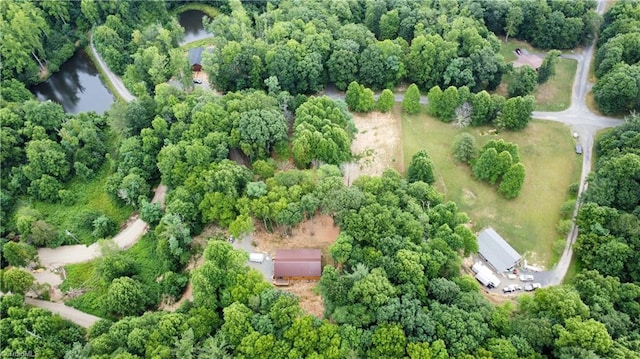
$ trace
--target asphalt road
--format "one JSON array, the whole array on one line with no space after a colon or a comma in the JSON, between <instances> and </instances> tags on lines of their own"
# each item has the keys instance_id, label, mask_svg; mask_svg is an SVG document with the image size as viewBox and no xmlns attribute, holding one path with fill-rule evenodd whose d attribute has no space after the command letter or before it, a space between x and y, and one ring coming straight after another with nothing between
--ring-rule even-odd
<instances>
[{"instance_id":1,"label":"asphalt road","mask_svg":"<svg viewBox=\"0 0 640 359\"><path fill-rule=\"evenodd\" d=\"M554 121L563 123L570 127L572 131L579 134L579 139L584 149L582 170L580 182L580 195L586 188L586 177L591 171L591 161L595 134L600 130L619 125L624 121L593 114L586 105L586 96L592 85L588 80L589 68L594 48L592 43L581 55L562 55L566 57L576 59L578 64L572 92L572 101L570 106L567 110L559 112L533 112L533 118ZM559 284L565 276L569 266L573 252L573 246L579 230L574 224L571 231L567 238L567 245L561 259L553 270L535 273L536 281L548 285ZM59 313L65 318L84 327L92 325L98 318L69 307L63 304L27 299L28 303ZM73 254L79 250L74 246L65 246L70 248L49 253L46 249L42 249L41 257L46 263L60 265L79 262L100 256L99 250L94 248L84 254L85 259ZM121 97L127 101L131 101L135 98L125 87L120 78L111 72L97 52L91 41L91 49L100 66ZM128 248L140 238L146 229L146 224L139 228L138 218L132 225L124 229L118 236L122 236L118 243L121 248ZM271 278L271 267L270 258L261 264L250 263L262 272L266 278ZM344 93L339 92L332 86L328 86L324 94L335 99L344 99ZM248 253L253 250L250 240L246 239L234 242L234 247L246 249ZM602 14L604 9L604 0L598 0L597 12ZM395 101L400 103L404 98L404 94L395 94ZM420 103L427 104L427 96L421 96ZM130 228L137 228L126 235L122 234ZM165 188L161 185L162 196L163 201Z\"/></svg>"},{"instance_id":2,"label":"asphalt road","mask_svg":"<svg viewBox=\"0 0 640 359\"><path fill-rule=\"evenodd\" d=\"M623 120L603 116L592 113L586 103L586 97L593 85L589 80L589 71L595 44L591 44L580 54L566 54L561 57L574 59L578 61L576 73L572 90L572 101L568 109L560 112L541 112L535 111L532 118L564 123L574 132L578 134L578 140L583 148L583 162L580 180L579 197L587 188L586 178L591 171L591 164L593 155L594 139L597 132L603 129L617 126L623 123ZM567 245L556 267L551 270L535 273L536 280L545 285L555 285L561 283L569 267L573 252L573 246L578 234L578 229L574 222L571 230L567 237ZM344 100L345 94L339 91L333 86L328 86L324 94L330 98ZM603 15L605 2L604 0L598 0L597 12ZM395 102L402 102L405 94L395 94ZM427 96L421 96L420 103L424 104L428 103ZM577 212L578 207L575 208L574 217Z\"/></svg>"}]
</instances>

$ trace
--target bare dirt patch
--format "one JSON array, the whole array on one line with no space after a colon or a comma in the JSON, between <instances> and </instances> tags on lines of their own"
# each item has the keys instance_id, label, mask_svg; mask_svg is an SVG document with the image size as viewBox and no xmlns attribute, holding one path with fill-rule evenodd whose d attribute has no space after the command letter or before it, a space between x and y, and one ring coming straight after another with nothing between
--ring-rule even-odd
<instances>
[{"instance_id":1,"label":"bare dirt patch","mask_svg":"<svg viewBox=\"0 0 640 359\"><path fill-rule=\"evenodd\" d=\"M328 247L337 239L340 230L334 223L333 219L327 215L316 215L311 219L303 222L293 228L290 235L285 235L280 231L268 232L261 223L257 223L256 230L253 235L257 251L267 253L273 257L277 249L302 248L317 248L322 249L325 262L328 257Z\"/></svg>"},{"instance_id":2,"label":"bare dirt patch","mask_svg":"<svg viewBox=\"0 0 640 359\"><path fill-rule=\"evenodd\" d=\"M361 175L367 175L374 176L381 175L384 170L388 168L394 168L400 172L404 172L403 158L401 142L401 123L399 120L400 116L391 112L387 113L374 112L367 114L354 114L353 120L358 130L355 140L352 142L351 149L356 159L355 165L348 166L348 171L345 171L345 181L348 186L350 184Z\"/></svg>"},{"instance_id":3,"label":"bare dirt patch","mask_svg":"<svg viewBox=\"0 0 640 359\"><path fill-rule=\"evenodd\" d=\"M318 248L322 250L323 254L323 265L334 265L329 258L328 248L337 238L340 232L339 228L335 225L333 219L327 215L316 215L311 219L303 222L293 228L290 235L283 235L279 230L273 233L267 232L261 224L256 225L256 230L253 235L253 239L258 252L266 252L272 257L277 249L302 248ZM308 313L321 318L323 317L324 308L321 296L313 291L314 287L318 284L316 281L292 281L289 286L277 288L297 295L300 299L300 305L303 310Z\"/></svg>"},{"instance_id":4,"label":"bare dirt patch","mask_svg":"<svg viewBox=\"0 0 640 359\"><path fill-rule=\"evenodd\" d=\"M315 281L292 281L290 285L286 287L277 287L282 290L294 294L299 297L300 302L300 306L304 312L315 316L319 318L324 318L324 305L321 296L315 293L314 288L319 284Z\"/></svg>"}]
</instances>

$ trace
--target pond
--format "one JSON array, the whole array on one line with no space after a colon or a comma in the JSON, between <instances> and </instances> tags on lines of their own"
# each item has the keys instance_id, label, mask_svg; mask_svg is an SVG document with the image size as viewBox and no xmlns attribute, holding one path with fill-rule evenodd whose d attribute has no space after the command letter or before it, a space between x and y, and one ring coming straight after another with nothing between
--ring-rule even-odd
<instances>
[{"instance_id":1,"label":"pond","mask_svg":"<svg viewBox=\"0 0 640 359\"><path fill-rule=\"evenodd\" d=\"M99 77L99 73L91 60L83 50L78 50L73 57L63 64L58 72L54 73L46 82L39 84L31 89L34 94L42 101L51 100L61 104L63 108L67 113L76 114L82 112L94 111L101 114L108 110L115 99Z\"/></svg>"},{"instance_id":2,"label":"pond","mask_svg":"<svg viewBox=\"0 0 640 359\"><path fill-rule=\"evenodd\" d=\"M203 19L206 14L201 11L195 10L188 10L179 14L178 17L179 24L185 29L185 38L183 44L206 38L211 36L214 34L207 32L204 28L203 23Z\"/></svg>"}]
</instances>

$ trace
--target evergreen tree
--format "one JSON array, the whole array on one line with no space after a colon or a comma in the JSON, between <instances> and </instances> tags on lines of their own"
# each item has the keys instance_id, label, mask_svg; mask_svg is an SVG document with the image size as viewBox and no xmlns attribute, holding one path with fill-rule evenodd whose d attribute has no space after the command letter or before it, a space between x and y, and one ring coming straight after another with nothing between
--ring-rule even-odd
<instances>
[{"instance_id":1,"label":"evergreen tree","mask_svg":"<svg viewBox=\"0 0 640 359\"><path fill-rule=\"evenodd\" d=\"M402 105L404 111L410 114L417 114L420 110L420 93L418 88L416 84L411 84L408 89L405 95Z\"/></svg>"},{"instance_id":2,"label":"evergreen tree","mask_svg":"<svg viewBox=\"0 0 640 359\"><path fill-rule=\"evenodd\" d=\"M433 170L433 164L426 150L421 150L413 155L411 162L408 168L407 174L407 178L410 183L420 181L431 184L435 181Z\"/></svg>"}]
</instances>

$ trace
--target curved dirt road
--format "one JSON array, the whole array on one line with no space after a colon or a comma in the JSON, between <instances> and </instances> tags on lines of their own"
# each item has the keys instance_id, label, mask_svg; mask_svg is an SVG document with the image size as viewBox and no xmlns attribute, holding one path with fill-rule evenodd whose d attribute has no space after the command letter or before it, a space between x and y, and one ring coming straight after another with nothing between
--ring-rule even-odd
<instances>
[{"instance_id":1,"label":"curved dirt road","mask_svg":"<svg viewBox=\"0 0 640 359\"><path fill-rule=\"evenodd\" d=\"M64 265L89 261L102 256L101 249L97 242L89 246L81 245L69 245L56 248L39 248L38 253L39 262L46 270L32 273L36 282L49 284L54 288L60 285L63 280L60 275L60 270ZM67 306L62 303L44 301L25 297L25 303L43 308L60 315L64 318L73 322L83 327L88 328L100 318ZM119 249L124 250L130 248L146 233L148 225L142 220L134 216L129 219L125 228L111 239ZM91 48L93 55L120 97L128 102L133 101L135 98L126 88L119 77L110 70L96 51L91 36ZM163 205L167 189L166 185L160 184L155 191L152 203L159 203Z\"/></svg>"},{"instance_id":2,"label":"curved dirt road","mask_svg":"<svg viewBox=\"0 0 640 359\"><path fill-rule=\"evenodd\" d=\"M25 298L25 303L31 305L46 309L53 313L60 315L61 317L70 321L82 327L87 328L91 327L96 322L101 319L101 318L82 312L74 308L66 306L62 303L52 302L34 299L32 298Z\"/></svg>"}]
</instances>

